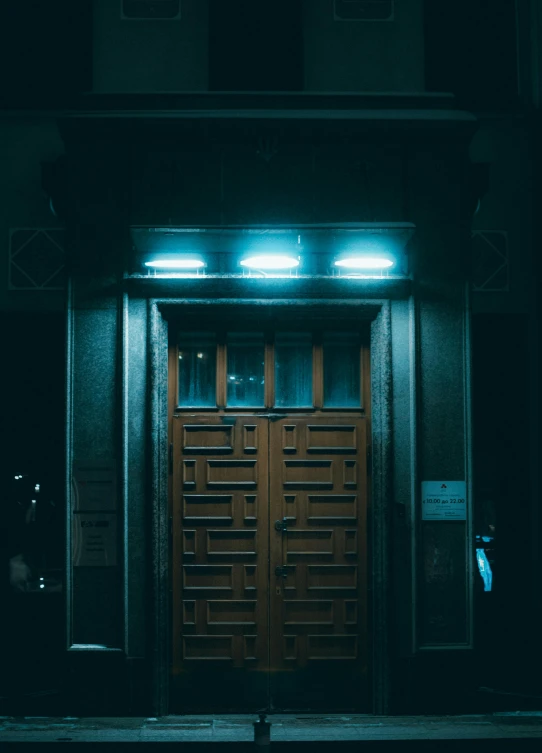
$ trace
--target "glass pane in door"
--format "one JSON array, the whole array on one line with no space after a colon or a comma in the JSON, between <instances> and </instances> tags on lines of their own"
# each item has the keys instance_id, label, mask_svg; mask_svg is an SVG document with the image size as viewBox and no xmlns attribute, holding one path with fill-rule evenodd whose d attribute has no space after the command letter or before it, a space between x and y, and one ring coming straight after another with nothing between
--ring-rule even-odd
<instances>
[{"instance_id":1,"label":"glass pane in door","mask_svg":"<svg viewBox=\"0 0 542 753\"><path fill-rule=\"evenodd\" d=\"M178 407L200 407L205 408L216 407L216 338L213 333L205 332L194 332L190 333L181 333L179 338L178 385Z\"/></svg>"},{"instance_id":2,"label":"glass pane in door","mask_svg":"<svg viewBox=\"0 0 542 753\"><path fill-rule=\"evenodd\" d=\"M227 339L227 407L264 407L265 403L264 394L264 338L262 333L229 333Z\"/></svg>"},{"instance_id":3,"label":"glass pane in door","mask_svg":"<svg viewBox=\"0 0 542 753\"><path fill-rule=\"evenodd\" d=\"M345 408L361 408L361 356L360 339L358 333L330 332L325 332L323 342L324 388L324 407Z\"/></svg>"},{"instance_id":4,"label":"glass pane in door","mask_svg":"<svg viewBox=\"0 0 542 753\"><path fill-rule=\"evenodd\" d=\"M275 342L275 407L313 407L313 390L312 337L311 333L276 333Z\"/></svg>"}]
</instances>

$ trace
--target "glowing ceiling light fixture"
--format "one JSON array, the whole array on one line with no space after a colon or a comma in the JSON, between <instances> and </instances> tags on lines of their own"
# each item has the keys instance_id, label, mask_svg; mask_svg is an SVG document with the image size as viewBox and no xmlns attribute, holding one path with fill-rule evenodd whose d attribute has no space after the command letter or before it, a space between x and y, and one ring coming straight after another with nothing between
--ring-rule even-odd
<instances>
[{"instance_id":1,"label":"glowing ceiling light fixture","mask_svg":"<svg viewBox=\"0 0 542 753\"><path fill-rule=\"evenodd\" d=\"M156 257L145 262L146 267L157 270L167 270L190 271L203 269L206 265L205 260L198 254L170 254L172 255Z\"/></svg>"},{"instance_id":2,"label":"glowing ceiling light fixture","mask_svg":"<svg viewBox=\"0 0 542 753\"><path fill-rule=\"evenodd\" d=\"M250 269L269 271L277 271L297 268L300 263L299 257L289 254L269 253L267 254L257 254L245 257L239 262L241 266Z\"/></svg>"},{"instance_id":3,"label":"glowing ceiling light fixture","mask_svg":"<svg viewBox=\"0 0 542 753\"><path fill-rule=\"evenodd\" d=\"M349 254L340 257L334 260L334 265L340 268L351 270L365 270L380 271L390 269L395 263L393 259L387 256L379 255Z\"/></svg>"}]
</instances>

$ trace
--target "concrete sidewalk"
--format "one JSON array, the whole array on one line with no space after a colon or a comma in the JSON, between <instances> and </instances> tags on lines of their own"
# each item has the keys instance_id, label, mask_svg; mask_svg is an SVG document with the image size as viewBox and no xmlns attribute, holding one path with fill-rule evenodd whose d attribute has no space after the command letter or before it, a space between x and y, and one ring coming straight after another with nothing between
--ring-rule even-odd
<instances>
[{"instance_id":1,"label":"concrete sidewalk","mask_svg":"<svg viewBox=\"0 0 542 753\"><path fill-rule=\"evenodd\" d=\"M270 714L267 720L271 722L271 741L273 745L288 743L309 743L316 744L346 742L371 743L392 742L468 741L489 742L508 741L506 745L481 746L485 750L516 750L520 741L536 741L535 750L542 750L542 712L510 712L487 715L446 716L378 717L366 715L306 715ZM170 716L159 718L144 718L4 717L0 717L0 747L5 743L41 742L50 743L107 743L253 743L254 738L253 723L258 719L255 715L203 715L199 716Z\"/></svg>"}]
</instances>

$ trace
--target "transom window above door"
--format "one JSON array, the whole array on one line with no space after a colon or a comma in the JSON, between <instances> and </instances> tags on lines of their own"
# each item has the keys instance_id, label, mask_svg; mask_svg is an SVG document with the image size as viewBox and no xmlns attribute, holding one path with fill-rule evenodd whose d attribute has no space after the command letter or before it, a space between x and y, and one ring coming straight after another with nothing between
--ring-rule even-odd
<instances>
[{"instance_id":1,"label":"transom window above door","mask_svg":"<svg viewBox=\"0 0 542 753\"><path fill-rule=\"evenodd\" d=\"M336 330L300 331L283 329L271 333L264 331L180 331L177 338L176 366L177 370L177 409L231 409L262 410L271 408L279 410L293 409L298 410L362 410L365 406L364 394L368 377L368 349L360 331Z\"/></svg>"}]
</instances>

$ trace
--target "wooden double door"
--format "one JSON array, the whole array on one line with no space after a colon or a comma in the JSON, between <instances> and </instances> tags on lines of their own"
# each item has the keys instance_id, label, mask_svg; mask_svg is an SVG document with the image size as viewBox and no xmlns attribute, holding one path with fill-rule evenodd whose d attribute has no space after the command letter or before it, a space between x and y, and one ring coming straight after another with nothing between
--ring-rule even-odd
<instances>
[{"instance_id":1,"label":"wooden double door","mask_svg":"<svg viewBox=\"0 0 542 753\"><path fill-rule=\"evenodd\" d=\"M177 712L284 710L368 711L367 564L367 456L366 419L355 414L239 414L175 414L172 423L172 673L170 711Z\"/></svg>"}]
</instances>

